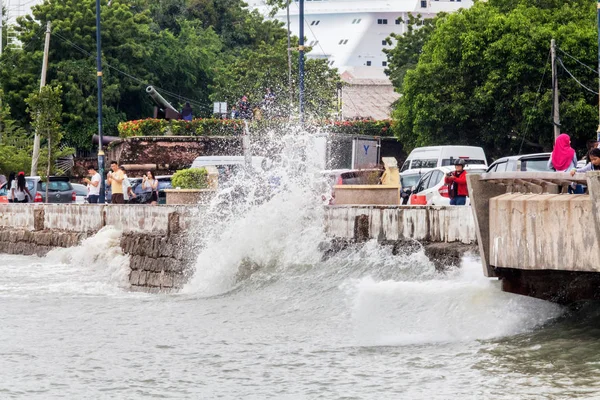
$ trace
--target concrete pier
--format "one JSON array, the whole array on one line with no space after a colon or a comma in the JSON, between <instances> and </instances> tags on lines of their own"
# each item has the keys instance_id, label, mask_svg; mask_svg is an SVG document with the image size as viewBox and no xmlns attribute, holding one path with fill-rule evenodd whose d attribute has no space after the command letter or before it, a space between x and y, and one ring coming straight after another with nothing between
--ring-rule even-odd
<instances>
[{"instance_id":1,"label":"concrete pier","mask_svg":"<svg viewBox=\"0 0 600 400\"><path fill-rule=\"evenodd\" d=\"M474 175L468 177L471 201L485 276L497 277L503 281L503 290L564 303L592 299L600 299L600 239L600 172L590 172L585 175L578 174L574 177L559 173L537 173L518 172L508 173ZM571 195L564 193L566 187L572 182L588 186L589 195Z\"/></svg>"}]
</instances>

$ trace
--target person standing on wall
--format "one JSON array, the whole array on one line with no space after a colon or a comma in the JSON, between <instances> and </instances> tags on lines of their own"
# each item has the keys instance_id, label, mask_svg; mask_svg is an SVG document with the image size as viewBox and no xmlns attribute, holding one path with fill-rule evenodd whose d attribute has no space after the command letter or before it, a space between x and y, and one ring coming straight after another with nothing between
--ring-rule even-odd
<instances>
[{"instance_id":1,"label":"person standing on wall","mask_svg":"<svg viewBox=\"0 0 600 400\"><path fill-rule=\"evenodd\" d=\"M449 186L450 204L451 205L461 206L466 205L466 199L468 196L467 181L466 179L467 173L464 169L465 165L465 159L458 159L455 163L455 172L449 172L445 178L445 183Z\"/></svg>"},{"instance_id":2,"label":"person standing on wall","mask_svg":"<svg viewBox=\"0 0 600 400\"><path fill-rule=\"evenodd\" d=\"M88 188L88 203L93 204L97 204L99 199L101 178L100 174L95 170L94 166L88 165L87 169L91 179L86 178L85 177L83 181L87 184Z\"/></svg>"},{"instance_id":3,"label":"person standing on wall","mask_svg":"<svg viewBox=\"0 0 600 400\"><path fill-rule=\"evenodd\" d=\"M123 187L124 176L123 172L119 168L117 161L112 161L110 166L111 170L108 174L107 180L109 185L111 186L111 204L124 204Z\"/></svg>"}]
</instances>

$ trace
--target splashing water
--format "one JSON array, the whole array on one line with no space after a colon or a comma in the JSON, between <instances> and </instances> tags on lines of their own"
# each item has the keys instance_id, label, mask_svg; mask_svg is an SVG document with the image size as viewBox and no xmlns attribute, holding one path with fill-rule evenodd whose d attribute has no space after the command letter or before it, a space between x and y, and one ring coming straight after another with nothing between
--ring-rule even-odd
<instances>
[{"instance_id":1,"label":"splashing water","mask_svg":"<svg viewBox=\"0 0 600 400\"><path fill-rule=\"evenodd\" d=\"M530 331L560 316L564 311L562 307L548 302L522 296L517 296L502 292L498 282L486 278L482 275L480 261L471 256L464 259L460 270L428 279L415 281L377 280L370 276L352 280L341 286L348 296L357 344L368 346L402 345L444 342L466 341L497 338Z\"/></svg>"},{"instance_id":2,"label":"splashing water","mask_svg":"<svg viewBox=\"0 0 600 400\"><path fill-rule=\"evenodd\" d=\"M323 218L324 214L318 187L321 182L319 161L316 155L300 150L314 147L317 135L297 134L293 133L282 137L276 135L261 139L261 144L267 148L267 152L277 152L268 163L273 163L268 169L257 174L249 174L241 170L234 174L221 190L204 215L205 228L198 236L202 245L195 266L195 273L189 284L184 287L183 292L209 296L227 292L236 286L240 276L261 268L276 268L284 270L294 264L315 264L322 258L318 245L324 241Z\"/></svg>"}]
</instances>

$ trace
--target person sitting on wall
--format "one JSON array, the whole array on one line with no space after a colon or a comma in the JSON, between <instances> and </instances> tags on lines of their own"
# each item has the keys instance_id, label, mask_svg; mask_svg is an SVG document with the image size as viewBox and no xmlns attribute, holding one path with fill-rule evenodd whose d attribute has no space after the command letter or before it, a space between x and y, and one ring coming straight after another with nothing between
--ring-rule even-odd
<instances>
[{"instance_id":1,"label":"person sitting on wall","mask_svg":"<svg viewBox=\"0 0 600 400\"><path fill-rule=\"evenodd\" d=\"M123 188L124 174L119 168L117 161L111 161L111 171L109 172L107 177L108 183L111 187L111 204L124 204Z\"/></svg>"},{"instance_id":2,"label":"person sitting on wall","mask_svg":"<svg viewBox=\"0 0 600 400\"><path fill-rule=\"evenodd\" d=\"M590 171L600 171L600 148L594 148L589 151L588 155L590 162L585 166L581 168L573 168L570 172L571 176L575 175L575 173L584 173Z\"/></svg>"},{"instance_id":3,"label":"person sitting on wall","mask_svg":"<svg viewBox=\"0 0 600 400\"><path fill-rule=\"evenodd\" d=\"M465 159L458 159L455 163L455 172L449 172L445 178L445 182L449 187L450 205L458 205L456 206L466 205L466 199L468 195L467 182L466 177L468 173L464 170L465 164Z\"/></svg>"}]
</instances>

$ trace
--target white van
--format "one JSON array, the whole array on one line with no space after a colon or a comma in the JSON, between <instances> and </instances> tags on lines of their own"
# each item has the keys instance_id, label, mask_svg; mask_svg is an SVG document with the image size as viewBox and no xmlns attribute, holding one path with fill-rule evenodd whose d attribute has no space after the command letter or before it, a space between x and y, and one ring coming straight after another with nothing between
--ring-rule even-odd
<instances>
[{"instance_id":1,"label":"white van","mask_svg":"<svg viewBox=\"0 0 600 400\"><path fill-rule=\"evenodd\" d=\"M457 159L464 159L469 166L478 166L487 167L487 162L485 154L481 147L465 146L432 146L426 147L415 148L410 154L402 166L401 172L409 170L428 170L434 168L453 165Z\"/></svg>"}]
</instances>

